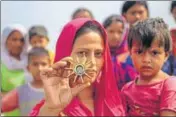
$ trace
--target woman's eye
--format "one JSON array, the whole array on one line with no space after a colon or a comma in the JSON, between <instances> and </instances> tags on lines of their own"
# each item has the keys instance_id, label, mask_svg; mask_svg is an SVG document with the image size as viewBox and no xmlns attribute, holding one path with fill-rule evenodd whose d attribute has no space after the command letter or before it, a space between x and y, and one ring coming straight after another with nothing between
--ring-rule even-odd
<instances>
[{"instance_id":1,"label":"woman's eye","mask_svg":"<svg viewBox=\"0 0 176 117\"><path fill-rule=\"evenodd\" d=\"M95 53L95 56L98 57L102 57L103 55L103 53L102 52L99 52Z\"/></svg>"},{"instance_id":2,"label":"woman's eye","mask_svg":"<svg viewBox=\"0 0 176 117\"><path fill-rule=\"evenodd\" d=\"M82 51L77 53L78 55L78 56L82 57L86 55L86 52Z\"/></svg>"}]
</instances>

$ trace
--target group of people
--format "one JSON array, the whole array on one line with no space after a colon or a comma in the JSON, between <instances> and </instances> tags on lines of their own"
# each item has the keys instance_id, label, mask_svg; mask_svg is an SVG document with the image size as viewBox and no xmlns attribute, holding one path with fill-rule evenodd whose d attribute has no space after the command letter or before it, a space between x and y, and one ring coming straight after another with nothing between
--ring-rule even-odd
<instances>
[{"instance_id":1,"label":"group of people","mask_svg":"<svg viewBox=\"0 0 176 117\"><path fill-rule=\"evenodd\" d=\"M176 38L176 28L170 30L162 18L149 18L149 9L146 1L125 1L123 5L121 15L113 14L106 18L102 24L95 20L94 16L88 9L82 8L78 9L73 13L71 21L64 26L57 40L55 54L46 48L49 41L48 33L45 27L40 25L33 26L27 31L23 26L19 25L8 26L2 31L1 60L1 91L2 101L1 111L4 115L19 116L96 116L176 116ZM173 0L170 11L176 19L176 1ZM81 66L83 72L77 70L75 66Z\"/></svg>"}]
</instances>

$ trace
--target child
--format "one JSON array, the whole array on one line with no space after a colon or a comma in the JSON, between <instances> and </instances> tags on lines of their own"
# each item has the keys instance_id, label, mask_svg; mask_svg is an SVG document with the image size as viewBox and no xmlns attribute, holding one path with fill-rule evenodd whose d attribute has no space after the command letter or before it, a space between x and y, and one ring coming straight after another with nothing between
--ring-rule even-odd
<instances>
[{"instance_id":1,"label":"child","mask_svg":"<svg viewBox=\"0 0 176 117\"><path fill-rule=\"evenodd\" d=\"M134 79L136 77L133 77L137 74L134 68L127 64L123 63L127 56L125 55L128 55L127 36L128 32L128 28L126 24L127 24L125 20L122 16L116 15L112 15L108 17L107 17L103 23L104 28L106 29L108 38L108 42L110 49L112 61L113 63L115 76L119 90L123 87L124 84Z\"/></svg>"},{"instance_id":2,"label":"child","mask_svg":"<svg viewBox=\"0 0 176 117\"><path fill-rule=\"evenodd\" d=\"M161 69L163 64L167 59L172 47L172 43L168 28L163 19L159 18L153 18L139 22L130 29L128 40L128 45L134 66L139 73L139 77L137 77L135 81L131 81L122 88L122 95L124 106L126 109L126 114L129 116L176 116L176 78L174 78L165 73Z\"/></svg>"},{"instance_id":3,"label":"child","mask_svg":"<svg viewBox=\"0 0 176 117\"><path fill-rule=\"evenodd\" d=\"M41 47L46 48L49 42L49 39L47 30L44 26L40 25L34 25L36 26L32 26L29 30L29 41L32 47ZM54 53L51 51L49 51L49 54L50 58L52 64L54 60Z\"/></svg>"},{"instance_id":4,"label":"child","mask_svg":"<svg viewBox=\"0 0 176 117\"><path fill-rule=\"evenodd\" d=\"M28 64L27 68L32 75L33 77L33 81L27 84L21 86L5 95L2 99L1 112L6 112L16 109L14 108L19 108L20 110L21 116L27 116L31 110L34 105L44 97L43 86L42 82L40 78L40 72L42 69L50 66L50 60L49 56L48 51L43 48L35 47L30 50L28 57Z\"/></svg>"},{"instance_id":5,"label":"child","mask_svg":"<svg viewBox=\"0 0 176 117\"><path fill-rule=\"evenodd\" d=\"M94 17L91 11L85 8L80 8L76 9L72 15L72 20L78 18L87 18L94 19Z\"/></svg>"}]
</instances>

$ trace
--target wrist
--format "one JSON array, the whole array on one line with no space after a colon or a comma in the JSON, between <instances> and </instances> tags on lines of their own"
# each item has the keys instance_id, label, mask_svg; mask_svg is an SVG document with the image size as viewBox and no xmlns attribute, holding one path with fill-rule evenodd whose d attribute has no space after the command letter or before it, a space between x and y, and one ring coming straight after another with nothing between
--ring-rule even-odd
<instances>
[{"instance_id":1,"label":"wrist","mask_svg":"<svg viewBox=\"0 0 176 117\"><path fill-rule=\"evenodd\" d=\"M63 109L61 108L51 108L46 105L48 104L44 104L41 109L40 114L40 116L58 116L59 113L62 112Z\"/></svg>"}]
</instances>

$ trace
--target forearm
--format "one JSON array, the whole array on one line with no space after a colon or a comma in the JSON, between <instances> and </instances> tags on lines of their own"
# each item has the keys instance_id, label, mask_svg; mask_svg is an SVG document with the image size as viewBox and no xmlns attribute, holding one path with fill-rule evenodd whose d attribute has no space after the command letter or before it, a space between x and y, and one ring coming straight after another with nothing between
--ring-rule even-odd
<instances>
[{"instance_id":1,"label":"forearm","mask_svg":"<svg viewBox=\"0 0 176 117\"><path fill-rule=\"evenodd\" d=\"M168 110L163 110L165 111L161 111L160 116L166 117L167 116L172 116L172 117L176 116L176 112Z\"/></svg>"},{"instance_id":2,"label":"forearm","mask_svg":"<svg viewBox=\"0 0 176 117\"><path fill-rule=\"evenodd\" d=\"M63 109L60 108L56 109L51 109L49 108L44 104L40 110L38 117L39 116L59 116L59 114Z\"/></svg>"},{"instance_id":3,"label":"forearm","mask_svg":"<svg viewBox=\"0 0 176 117\"><path fill-rule=\"evenodd\" d=\"M5 96L7 93L8 92L1 92L1 98Z\"/></svg>"},{"instance_id":4,"label":"forearm","mask_svg":"<svg viewBox=\"0 0 176 117\"><path fill-rule=\"evenodd\" d=\"M14 90L8 93L2 98L1 103L1 112L6 112L11 111L18 107L18 96L16 90Z\"/></svg>"}]
</instances>

